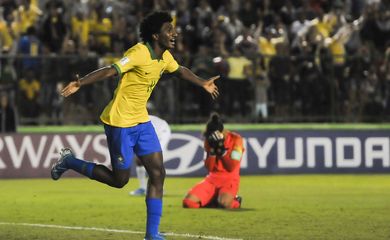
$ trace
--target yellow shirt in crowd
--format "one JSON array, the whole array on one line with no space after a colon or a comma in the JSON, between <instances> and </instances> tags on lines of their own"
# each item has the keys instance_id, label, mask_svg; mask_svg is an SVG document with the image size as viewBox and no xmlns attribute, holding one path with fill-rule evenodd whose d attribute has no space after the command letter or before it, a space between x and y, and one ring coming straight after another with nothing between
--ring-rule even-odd
<instances>
[{"instance_id":1,"label":"yellow shirt in crowd","mask_svg":"<svg viewBox=\"0 0 390 240\"><path fill-rule=\"evenodd\" d=\"M100 34L102 34L95 37L98 43L103 45L108 48L111 46L111 39L109 35L112 30L112 21L108 18L104 18L99 21L94 15L89 21L89 31L96 32Z\"/></svg>"},{"instance_id":2,"label":"yellow shirt in crowd","mask_svg":"<svg viewBox=\"0 0 390 240\"><path fill-rule=\"evenodd\" d=\"M5 21L0 21L0 42L2 46L2 50L4 50L9 51L12 46L13 40L11 35L10 34Z\"/></svg>"},{"instance_id":3,"label":"yellow shirt in crowd","mask_svg":"<svg viewBox=\"0 0 390 240\"><path fill-rule=\"evenodd\" d=\"M77 17L73 16L71 19L71 28L72 32L80 41L82 45L82 46L86 46L88 44L88 40L90 31L89 21L85 19L78 19Z\"/></svg>"},{"instance_id":4,"label":"yellow shirt in crowd","mask_svg":"<svg viewBox=\"0 0 390 240\"><path fill-rule=\"evenodd\" d=\"M229 79L233 79L237 80L242 79L240 80L246 79L245 73L244 70L246 66L251 65L251 61L246 58L242 56L238 56L240 57L228 57L227 62L228 62L230 71L229 70L228 77Z\"/></svg>"},{"instance_id":5,"label":"yellow shirt in crowd","mask_svg":"<svg viewBox=\"0 0 390 240\"><path fill-rule=\"evenodd\" d=\"M264 61L265 69L268 70L270 61L272 58L272 57L276 55L276 48L274 42L273 43L272 39L268 39L264 37L260 37L258 43L260 54L262 54L264 58Z\"/></svg>"},{"instance_id":6,"label":"yellow shirt in crowd","mask_svg":"<svg viewBox=\"0 0 390 240\"><path fill-rule=\"evenodd\" d=\"M35 79L31 81L27 81L26 79L21 79L19 83L19 87L21 91L25 92L27 99L31 100L36 99L40 90L41 86L39 81Z\"/></svg>"},{"instance_id":7,"label":"yellow shirt in crowd","mask_svg":"<svg viewBox=\"0 0 390 240\"><path fill-rule=\"evenodd\" d=\"M330 51L333 57L333 60L334 64L339 65L341 65L345 63L345 53L346 51L343 43L337 40L333 40L329 46Z\"/></svg>"}]
</instances>

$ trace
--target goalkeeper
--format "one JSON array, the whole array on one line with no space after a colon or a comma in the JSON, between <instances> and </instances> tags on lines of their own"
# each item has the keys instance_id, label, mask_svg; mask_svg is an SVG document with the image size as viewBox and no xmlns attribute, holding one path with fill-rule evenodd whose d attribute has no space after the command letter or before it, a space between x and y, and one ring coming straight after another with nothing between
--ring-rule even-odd
<instances>
[{"instance_id":1,"label":"goalkeeper","mask_svg":"<svg viewBox=\"0 0 390 240\"><path fill-rule=\"evenodd\" d=\"M205 139L204 145L207 156L204 163L209 173L204 180L195 185L188 193L183 200L183 207L188 208L213 207L219 207L231 209L240 208L242 199L237 194L239 187L240 178L239 174L240 168L240 162L244 151L242 138L239 134L226 130L224 132L224 127L220 117L217 113L213 113L207 123L206 129L204 133Z\"/></svg>"}]
</instances>

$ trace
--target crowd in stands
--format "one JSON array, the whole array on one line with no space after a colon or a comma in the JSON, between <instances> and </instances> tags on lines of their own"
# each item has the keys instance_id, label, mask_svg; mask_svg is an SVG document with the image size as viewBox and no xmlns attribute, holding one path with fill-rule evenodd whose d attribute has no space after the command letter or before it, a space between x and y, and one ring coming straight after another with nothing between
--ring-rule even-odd
<instances>
[{"instance_id":1,"label":"crowd in stands","mask_svg":"<svg viewBox=\"0 0 390 240\"><path fill-rule=\"evenodd\" d=\"M79 95L65 100L57 94L59 89L77 74L81 76L100 66L108 65L120 58L125 51L140 40L138 29L140 21L145 15L154 10L165 10L171 12L178 32L176 47L173 54L180 63L204 78L221 75L217 83L222 93L217 102L191 84L168 75L161 80L150 101L150 109L171 122L203 122L212 110L216 110L232 121L248 122L337 121L389 121L390 111L390 0L198 0L21 0L1 0L0 5L0 31L1 63L0 92L16 104L16 111L23 124L95 123L96 117L109 100L116 85L116 81L107 81L83 88ZM188 94L189 90L199 94Z\"/></svg>"}]
</instances>

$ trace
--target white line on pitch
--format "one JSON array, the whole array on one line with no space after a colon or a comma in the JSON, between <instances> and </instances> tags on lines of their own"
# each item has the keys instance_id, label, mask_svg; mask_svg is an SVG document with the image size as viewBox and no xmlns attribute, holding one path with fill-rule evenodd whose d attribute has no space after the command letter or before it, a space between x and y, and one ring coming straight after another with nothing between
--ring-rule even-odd
<instances>
[{"instance_id":1,"label":"white line on pitch","mask_svg":"<svg viewBox=\"0 0 390 240\"><path fill-rule=\"evenodd\" d=\"M118 233L139 234L144 234L144 232L138 231L127 230L113 229L104 228L90 227L65 226L59 225L38 224L24 223L1 222L0 221L0 225L8 225L27 226L31 227L52 228L64 229L77 230L88 230L92 231L113 232ZM166 233L162 233L166 236L171 236L189 238L205 239L216 240L241 240L243 239L227 238L214 236L198 235L188 234L173 233L170 232Z\"/></svg>"}]
</instances>

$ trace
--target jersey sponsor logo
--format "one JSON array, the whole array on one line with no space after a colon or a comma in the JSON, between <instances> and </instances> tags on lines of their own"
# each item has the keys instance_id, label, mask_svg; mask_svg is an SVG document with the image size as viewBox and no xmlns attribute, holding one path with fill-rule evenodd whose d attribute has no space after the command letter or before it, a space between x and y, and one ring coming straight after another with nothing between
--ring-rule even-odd
<instances>
[{"instance_id":1,"label":"jersey sponsor logo","mask_svg":"<svg viewBox=\"0 0 390 240\"><path fill-rule=\"evenodd\" d=\"M127 64L128 62L129 64L130 59L127 57L125 57L120 60L120 64L123 66Z\"/></svg>"}]
</instances>

